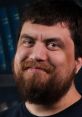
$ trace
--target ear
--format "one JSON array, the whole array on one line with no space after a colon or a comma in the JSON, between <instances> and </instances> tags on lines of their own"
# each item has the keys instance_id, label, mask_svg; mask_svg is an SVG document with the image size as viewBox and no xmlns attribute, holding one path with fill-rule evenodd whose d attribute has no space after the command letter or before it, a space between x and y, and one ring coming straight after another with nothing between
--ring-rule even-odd
<instances>
[{"instance_id":1,"label":"ear","mask_svg":"<svg viewBox=\"0 0 82 117\"><path fill-rule=\"evenodd\" d=\"M81 68L82 66L82 58L80 57L79 56L76 60L76 75Z\"/></svg>"}]
</instances>

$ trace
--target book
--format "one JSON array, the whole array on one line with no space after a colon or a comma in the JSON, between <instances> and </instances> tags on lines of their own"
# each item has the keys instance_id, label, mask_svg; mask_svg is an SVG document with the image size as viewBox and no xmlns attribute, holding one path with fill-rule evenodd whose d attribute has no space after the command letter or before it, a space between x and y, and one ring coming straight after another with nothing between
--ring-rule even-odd
<instances>
[{"instance_id":1,"label":"book","mask_svg":"<svg viewBox=\"0 0 82 117\"><path fill-rule=\"evenodd\" d=\"M15 48L14 50L13 38L10 27L7 14L7 11L5 7L0 7L0 25L1 29L2 37L4 43L3 47L4 45L5 54L7 62L7 70L8 68L11 72L11 64L14 56Z\"/></svg>"}]
</instances>

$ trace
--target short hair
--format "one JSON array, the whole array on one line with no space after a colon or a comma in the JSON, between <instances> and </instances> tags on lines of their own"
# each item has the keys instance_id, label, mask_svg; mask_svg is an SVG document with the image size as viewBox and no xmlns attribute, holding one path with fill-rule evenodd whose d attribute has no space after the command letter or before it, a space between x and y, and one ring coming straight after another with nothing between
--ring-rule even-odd
<instances>
[{"instance_id":1,"label":"short hair","mask_svg":"<svg viewBox=\"0 0 82 117\"><path fill-rule=\"evenodd\" d=\"M35 0L33 3L32 1L30 5L25 5L23 12L21 23L21 27L22 29L22 25L27 21L31 21L32 23L43 24L41 25L46 25L50 26L55 24L59 22L61 23L64 22L67 24L71 34L71 36L73 40L75 47L75 55L76 59L78 57L82 57L82 9L72 0Z\"/></svg>"}]
</instances>

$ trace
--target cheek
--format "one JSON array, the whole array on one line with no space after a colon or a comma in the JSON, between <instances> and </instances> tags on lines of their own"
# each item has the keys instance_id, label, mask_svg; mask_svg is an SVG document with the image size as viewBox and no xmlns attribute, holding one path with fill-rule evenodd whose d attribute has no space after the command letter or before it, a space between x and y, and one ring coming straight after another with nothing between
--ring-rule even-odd
<instances>
[{"instance_id":1,"label":"cheek","mask_svg":"<svg viewBox=\"0 0 82 117\"><path fill-rule=\"evenodd\" d=\"M51 63L52 64L55 66L60 66L65 63L66 59L66 58L63 52L62 53L58 52L53 52L55 53L49 53L48 57L49 55L49 60Z\"/></svg>"},{"instance_id":2,"label":"cheek","mask_svg":"<svg viewBox=\"0 0 82 117\"><path fill-rule=\"evenodd\" d=\"M15 55L14 60L14 69L15 73L19 71L21 67L20 66L21 61L24 61L22 60L27 59L30 51L24 48L18 48Z\"/></svg>"},{"instance_id":3,"label":"cheek","mask_svg":"<svg viewBox=\"0 0 82 117\"><path fill-rule=\"evenodd\" d=\"M65 71L69 69L70 70L74 69L75 65L74 55L73 57L73 55L69 55L66 53L62 52L59 52L55 53L52 54L51 52L49 55L49 61L50 61L52 65L57 66L55 67L59 70Z\"/></svg>"},{"instance_id":4,"label":"cheek","mask_svg":"<svg viewBox=\"0 0 82 117\"><path fill-rule=\"evenodd\" d=\"M68 57L67 59L67 55L63 53L61 54L55 54L54 56L52 55L54 57L50 57L50 61L52 65L53 64L55 67L55 72L54 70L56 80L59 82L61 82L65 81L65 79L69 78L73 71L75 66L74 63L74 59L73 61L71 57L70 61Z\"/></svg>"},{"instance_id":5,"label":"cheek","mask_svg":"<svg viewBox=\"0 0 82 117\"><path fill-rule=\"evenodd\" d=\"M21 60L22 62L25 58L26 60L31 52L31 49L27 48L23 46L19 46L21 47L17 47L19 48L17 49L15 57L17 61L21 62Z\"/></svg>"}]
</instances>

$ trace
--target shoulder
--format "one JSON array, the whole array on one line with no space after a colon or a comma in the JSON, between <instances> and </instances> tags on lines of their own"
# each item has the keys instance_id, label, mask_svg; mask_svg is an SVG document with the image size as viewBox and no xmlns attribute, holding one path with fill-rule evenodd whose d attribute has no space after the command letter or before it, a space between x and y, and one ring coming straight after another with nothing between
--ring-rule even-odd
<instances>
[{"instance_id":1,"label":"shoulder","mask_svg":"<svg viewBox=\"0 0 82 117\"><path fill-rule=\"evenodd\" d=\"M81 99L70 106L58 114L57 115L61 117L82 117L82 97Z\"/></svg>"},{"instance_id":2,"label":"shoulder","mask_svg":"<svg viewBox=\"0 0 82 117\"><path fill-rule=\"evenodd\" d=\"M9 109L0 113L0 117L18 117L22 109L23 104L21 103L17 105L16 105Z\"/></svg>"}]
</instances>

